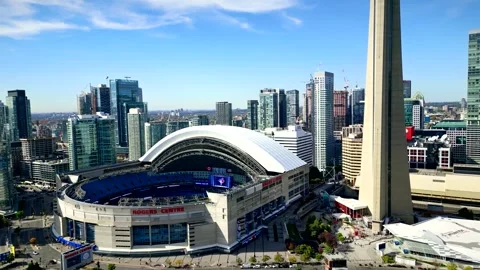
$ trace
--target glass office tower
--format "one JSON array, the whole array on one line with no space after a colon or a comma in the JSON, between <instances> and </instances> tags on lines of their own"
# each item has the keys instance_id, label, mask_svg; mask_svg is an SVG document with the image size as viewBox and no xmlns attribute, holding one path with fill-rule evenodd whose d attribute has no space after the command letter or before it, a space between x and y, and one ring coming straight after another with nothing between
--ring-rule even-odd
<instances>
[{"instance_id":1,"label":"glass office tower","mask_svg":"<svg viewBox=\"0 0 480 270\"><path fill-rule=\"evenodd\" d=\"M140 88L137 80L123 79L116 79L111 81L110 79L111 113L115 118L116 127L115 132L115 137L117 145L123 147L127 147L128 143L127 116L129 108L134 108L127 104L134 103L144 102L143 101L142 89ZM123 107L128 107L128 110L124 110Z\"/></svg>"},{"instance_id":2,"label":"glass office tower","mask_svg":"<svg viewBox=\"0 0 480 270\"><path fill-rule=\"evenodd\" d=\"M480 63L479 59L480 55L480 30L476 30L469 33L468 58L468 83L467 106L467 163L474 164L480 164Z\"/></svg>"}]
</instances>

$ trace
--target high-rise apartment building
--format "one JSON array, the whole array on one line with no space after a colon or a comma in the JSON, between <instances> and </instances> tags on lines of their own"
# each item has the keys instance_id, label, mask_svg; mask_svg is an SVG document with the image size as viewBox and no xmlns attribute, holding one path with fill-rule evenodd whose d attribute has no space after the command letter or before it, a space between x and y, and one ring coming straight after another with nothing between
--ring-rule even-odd
<instances>
[{"instance_id":1,"label":"high-rise apartment building","mask_svg":"<svg viewBox=\"0 0 480 270\"><path fill-rule=\"evenodd\" d=\"M219 125L224 125L231 126L233 118L232 113L232 104L226 101L222 102L217 102L216 105L216 124Z\"/></svg>"},{"instance_id":2,"label":"high-rise apartment building","mask_svg":"<svg viewBox=\"0 0 480 270\"><path fill-rule=\"evenodd\" d=\"M8 115L10 134L10 141L17 141L21 138L30 138L32 135L32 127L31 116L30 101L26 95L25 90L12 90L8 91L8 95L6 99L6 104L8 108Z\"/></svg>"},{"instance_id":3,"label":"high-rise apartment building","mask_svg":"<svg viewBox=\"0 0 480 270\"><path fill-rule=\"evenodd\" d=\"M298 117L300 116L299 105L299 91L297 90L290 90L286 92L286 97L287 103L286 101L287 113L287 125L290 126L296 126Z\"/></svg>"},{"instance_id":4,"label":"high-rise apartment building","mask_svg":"<svg viewBox=\"0 0 480 270\"><path fill-rule=\"evenodd\" d=\"M343 127L347 126L348 106L348 98L349 94L348 91L341 90L343 91L334 91L334 131L341 131Z\"/></svg>"},{"instance_id":5,"label":"high-rise apartment building","mask_svg":"<svg viewBox=\"0 0 480 270\"><path fill-rule=\"evenodd\" d=\"M292 126L288 126L287 129L277 128L268 128L261 132L265 135L273 139L277 142L283 146L288 150L310 165L312 165L312 161L313 157L312 147L313 141L312 134L303 130L301 126L297 125Z\"/></svg>"},{"instance_id":6,"label":"high-rise apartment building","mask_svg":"<svg viewBox=\"0 0 480 270\"><path fill-rule=\"evenodd\" d=\"M209 125L209 120L207 115L196 115L191 119L190 124L190 126L198 126Z\"/></svg>"},{"instance_id":7,"label":"high-rise apartment building","mask_svg":"<svg viewBox=\"0 0 480 270\"><path fill-rule=\"evenodd\" d=\"M409 80L403 80L403 94L404 98L411 98L411 81Z\"/></svg>"},{"instance_id":8,"label":"high-rise apartment building","mask_svg":"<svg viewBox=\"0 0 480 270\"><path fill-rule=\"evenodd\" d=\"M258 113L258 130L264 130L267 128L279 127L278 122L279 121L278 112L279 107L278 104L278 94L276 89L270 89L267 88L260 90L259 98Z\"/></svg>"},{"instance_id":9,"label":"high-rise apartment building","mask_svg":"<svg viewBox=\"0 0 480 270\"><path fill-rule=\"evenodd\" d=\"M92 93L87 93L83 91L80 95L77 96L77 114L80 115L88 115L92 114L94 108L92 104L93 99L92 95L93 97Z\"/></svg>"},{"instance_id":10,"label":"high-rise apartment building","mask_svg":"<svg viewBox=\"0 0 480 270\"><path fill-rule=\"evenodd\" d=\"M307 129L307 130L311 130L311 123L312 103L312 96L313 88L314 84L312 79L312 81L306 85L305 93L303 95L303 102L304 100L303 109L303 120Z\"/></svg>"},{"instance_id":11,"label":"high-rise apartment building","mask_svg":"<svg viewBox=\"0 0 480 270\"><path fill-rule=\"evenodd\" d=\"M128 114L130 110L130 109L139 108L141 111L142 121L145 123L149 121L148 114L148 104L145 102L130 102L128 103L124 103L122 107L122 117L125 117L125 119L122 119L122 122L126 123L125 128L126 132L125 134L127 143L128 145Z\"/></svg>"},{"instance_id":12,"label":"high-rise apartment building","mask_svg":"<svg viewBox=\"0 0 480 270\"><path fill-rule=\"evenodd\" d=\"M179 120L175 121L170 121L165 124L167 124L166 129L167 135L171 134L181 129L189 127L190 125L189 121L186 121Z\"/></svg>"},{"instance_id":13,"label":"high-rise apartment building","mask_svg":"<svg viewBox=\"0 0 480 270\"><path fill-rule=\"evenodd\" d=\"M130 108L128 115L128 128L129 156L129 160L132 161L137 160L144 155L145 151L145 123L143 113L140 108Z\"/></svg>"},{"instance_id":14,"label":"high-rise apartment building","mask_svg":"<svg viewBox=\"0 0 480 270\"><path fill-rule=\"evenodd\" d=\"M414 126L416 130L420 129L424 129L424 104L423 100L411 98L406 98L405 97L404 102L405 125L406 126Z\"/></svg>"},{"instance_id":15,"label":"high-rise apartment building","mask_svg":"<svg viewBox=\"0 0 480 270\"><path fill-rule=\"evenodd\" d=\"M279 89L278 92L278 110L277 108L278 114L278 127L284 128L287 127L287 99L286 94L284 89Z\"/></svg>"},{"instance_id":16,"label":"high-rise apartment building","mask_svg":"<svg viewBox=\"0 0 480 270\"><path fill-rule=\"evenodd\" d=\"M167 124L164 122L148 122L150 123L145 123L145 152L147 151L159 141L165 137L167 133Z\"/></svg>"},{"instance_id":17,"label":"high-rise apartment building","mask_svg":"<svg viewBox=\"0 0 480 270\"><path fill-rule=\"evenodd\" d=\"M362 125L352 125L347 127L343 127L342 132L342 172L345 177L345 180L349 182L350 185L354 185L357 177L359 175L361 167L362 149L362 141L363 129Z\"/></svg>"},{"instance_id":18,"label":"high-rise apartment building","mask_svg":"<svg viewBox=\"0 0 480 270\"><path fill-rule=\"evenodd\" d=\"M443 120L431 127L433 129L441 129L445 130L448 136L451 147L453 163L462 164L466 163L466 155L467 133L467 126L465 120Z\"/></svg>"},{"instance_id":19,"label":"high-rise apartment building","mask_svg":"<svg viewBox=\"0 0 480 270\"><path fill-rule=\"evenodd\" d=\"M248 100L247 103L247 124L249 129L254 130L258 130L258 110L259 104L258 100Z\"/></svg>"},{"instance_id":20,"label":"high-rise apartment building","mask_svg":"<svg viewBox=\"0 0 480 270\"><path fill-rule=\"evenodd\" d=\"M365 115L363 131L362 160L360 174L356 181L359 187L359 200L368 205L372 220L372 231L376 233L381 232L386 218L392 217L408 223L413 223L413 210L409 175L408 160L406 153L407 145L405 135L402 76L401 22L400 15L400 0L370 0L370 15L366 80Z\"/></svg>"},{"instance_id":21,"label":"high-rise apartment building","mask_svg":"<svg viewBox=\"0 0 480 270\"><path fill-rule=\"evenodd\" d=\"M480 90L480 65L479 61L480 51L480 30L475 30L469 32L468 57L468 82L467 105L467 163L474 164L480 164Z\"/></svg>"},{"instance_id":22,"label":"high-rise apartment building","mask_svg":"<svg viewBox=\"0 0 480 270\"><path fill-rule=\"evenodd\" d=\"M313 127L312 131L314 144L314 148L313 163L320 171L324 171L329 166L333 164L335 150L334 127L334 111L333 107L334 79L334 74L330 72L316 72L314 75L314 88L312 97L313 99L312 121Z\"/></svg>"},{"instance_id":23,"label":"high-rise apartment building","mask_svg":"<svg viewBox=\"0 0 480 270\"><path fill-rule=\"evenodd\" d=\"M362 105L358 106L362 102L364 102L365 96L365 89L363 88L355 88L350 92L349 99L349 109L348 116L349 120L348 123L352 125L355 124L363 124L363 108L359 108L364 106Z\"/></svg>"},{"instance_id":24,"label":"high-rise apartment building","mask_svg":"<svg viewBox=\"0 0 480 270\"><path fill-rule=\"evenodd\" d=\"M68 149L70 170L75 170L116 163L115 132L115 117L99 113L98 113L95 115L81 115L69 118L67 122L68 145Z\"/></svg>"},{"instance_id":25,"label":"high-rise apartment building","mask_svg":"<svg viewBox=\"0 0 480 270\"><path fill-rule=\"evenodd\" d=\"M127 116L129 108L134 108L139 107L138 104L139 103L143 102L143 96L142 91L137 80L123 79L117 79L113 80L110 80L111 115L115 117L116 128L115 131L115 136L117 145L124 147L128 147L128 129ZM145 115L149 114L144 111ZM130 105L132 103L136 103L137 104Z\"/></svg>"},{"instance_id":26,"label":"high-rise apartment building","mask_svg":"<svg viewBox=\"0 0 480 270\"><path fill-rule=\"evenodd\" d=\"M20 139L22 152L23 160L47 159L52 157L54 153L56 146L55 138L30 138L28 139Z\"/></svg>"},{"instance_id":27,"label":"high-rise apartment building","mask_svg":"<svg viewBox=\"0 0 480 270\"><path fill-rule=\"evenodd\" d=\"M110 88L105 84L99 84L98 87L91 87L92 99L92 113L96 114L98 112L102 112L106 114L111 114L111 109L110 102L111 104L110 92Z\"/></svg>"},{"instance_id":28,"label":"high-rise apartment building","mask_svg":"<svg viewBox=\"0 0 480 270\"><path fill-rule=\"evenodd\" d=\"M16 194L14 186L10 157L11 157L10 147L10 143L6 137L2 136L0 143L0 211L5 212L9 212L14 211L16 198Z\"/></svg>"}]
</instances>

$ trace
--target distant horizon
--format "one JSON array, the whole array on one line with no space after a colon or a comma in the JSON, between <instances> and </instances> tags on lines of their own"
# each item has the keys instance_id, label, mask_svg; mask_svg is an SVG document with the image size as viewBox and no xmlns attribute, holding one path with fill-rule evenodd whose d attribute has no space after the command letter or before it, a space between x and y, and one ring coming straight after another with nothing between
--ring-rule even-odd
<instances>
[{"instance_id":1,"label":"distant horizon","mask_svg":"<svg viewBox=\"0 0 480 270\"><path fill-rule=\"evenodd\" d=\"M169 112L177 110L182 109L185 111L193 112L198 111L210 111L215 112L216 110L215 108L211 109L195 109L181 108L177 108L175 109L160 109L150 110L149 108L149 113L154 112ZM75 111L67 112L53 111L55 112L32 112L32 116L34 114L52 114L56 113L67 114L71 113L72 114L77 114ZM430 102L425 102L425 106L432 103L460 103L460 101L428 101ZM234 108L231 110L247 110L247 108ZM304 106L299 106L300 108Z\"/></svg>"}]
</instances>

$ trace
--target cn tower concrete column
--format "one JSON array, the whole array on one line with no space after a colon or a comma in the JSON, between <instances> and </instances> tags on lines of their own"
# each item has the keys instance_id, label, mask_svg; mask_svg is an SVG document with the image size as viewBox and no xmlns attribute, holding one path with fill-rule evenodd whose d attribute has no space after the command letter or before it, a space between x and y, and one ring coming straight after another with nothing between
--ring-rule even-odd
<instances>
[{"instance_id":1,"label":"cn tower concrete column","mask_svg":"<svg viewBox=\"0 0 480 270\"><path fill-rule=\"evenodd\" d=\"M400 0L370 0L369 32L365 97L365 109L363 134L362 163L360 175L357 179L360 190L359 200L367 204L372 215L372 228L374 232L382 231L382 224L385 218L390 217L400 218L404 222L413 223L413 215L406 141L405 136L405 122L403 96L403 85L400 12Z\"/></svg>"}]
</instances>

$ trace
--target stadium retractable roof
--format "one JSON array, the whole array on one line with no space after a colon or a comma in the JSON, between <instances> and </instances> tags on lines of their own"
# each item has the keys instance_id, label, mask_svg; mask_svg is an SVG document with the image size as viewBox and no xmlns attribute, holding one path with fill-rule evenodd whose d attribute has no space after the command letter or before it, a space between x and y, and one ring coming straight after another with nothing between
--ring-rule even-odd
<instances>
[{"instance_id":1,"label":"stadium retractable roof","mask_svg":"<svg viewBox=\"0 0 480 270\"><path fill-rule=\"evenodd\" d=\"M272 139L258 132L244 128L231 126L211 125L206 126L196 126L182 129L167 136L154 145L139 161L143 162L152 163L165 151L176 144L189 139L206 137L216 139L227 143L236 147L253 158L268 171L272 172L281 173L295 169L306 164L305 162Z\"/></svg>"}]
</instances>

